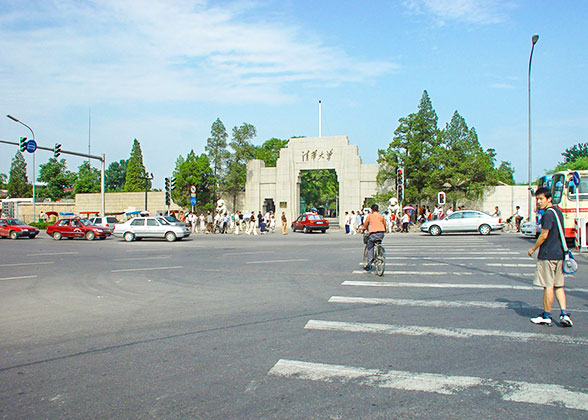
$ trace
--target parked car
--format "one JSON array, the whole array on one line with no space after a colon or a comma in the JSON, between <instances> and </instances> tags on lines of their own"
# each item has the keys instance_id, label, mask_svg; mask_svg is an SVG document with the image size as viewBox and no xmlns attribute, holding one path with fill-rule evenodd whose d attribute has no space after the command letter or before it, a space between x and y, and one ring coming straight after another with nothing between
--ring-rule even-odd
<instances>
[{"instance_id":1,"label":"parked car","mask_svg":"<svg viewBox=\"0 0 588 420\"><path fill-rule=\"evenodd\" d=\"M93 225L88 219L71 218L73 219L60 219L55 224L47 226L47 234L56 240L60 240L62 238L84 238L91 241L96 238L100 239L104 239L111 235L111 229Z\"/></svg>"},{"instance_id":2,"label":"parked car","mask_svg":"<svg viewBox=\"0 0 588 420\"><path fill-rule=\"evenodd\" d=\"M179 226L170 224L166 219L161 216L155 217L138 217L131 219L124 223L115 226L114 233L116 237L124 238L125 241L130 242L136 239L139 240L143 238L164 238L170 242L188 237L191 231L185 226Z\"/></svg>"},{"instance_id":3,"label":"parked car","mask_svg":"<svg viewBox=\"0 0 588 420\"><path fill-rule=\"evenodd\" d=\"M541 226L537 223L533 221L531 222L526 222L521 224L521 228L520 231L526 236L537 238L539 235L541 231Z\"/></svg>"},{"instance_id":4,"label":"parked car","mask_svg":"<svg viewBox=\"0 0 588 420\"><path fill-rule=\"evenodd\" d=\"M322 233L325 233L328 228L329 230L329 222L320 215L311 213L305 213L297 218L291 225L292 231L295 232L298 230L302 230L304 233L308 233L312 231L318 230Z\"/></svg>"},{"instance_id":5,"label":"parked car","mask_svg":"<svg viewBox=\"0 0 588 420\"><path fill-rule=\"evenodd\" d=\"M19 220L14 218L4 218L0 220L0 237L8 237L11 239L16 239L20 237L27 237L31 239L35 238L39 232L38 228L30 226Z\"/></svg>"},{"instance_id":6,"label":"parked car","mask_svg":"<svg viewBox=\"0 0 588 420\"><path fill-rule=\"evenodd\" d=\"M105 217L95 217L88 219L93 225L98 226L109 228L113 230L115 225L120 223L116 217L112 216L107 216Z\"/></svg>"},{"instance_id":7,"label":"parked car","mask_svg":"<svg viewBox=\"0 0 588 420\"><path fill-rule=\"evenodd\" d=\"M492 231L502 229L504 225L499 218L491 216L483 212L470 210L455 212L441 220L430 220L422 224L420 228L422 232L428 232L431 236L436 236L446 232L478 232L483 235L489 235Z\"/></svg>"}]
</instances>

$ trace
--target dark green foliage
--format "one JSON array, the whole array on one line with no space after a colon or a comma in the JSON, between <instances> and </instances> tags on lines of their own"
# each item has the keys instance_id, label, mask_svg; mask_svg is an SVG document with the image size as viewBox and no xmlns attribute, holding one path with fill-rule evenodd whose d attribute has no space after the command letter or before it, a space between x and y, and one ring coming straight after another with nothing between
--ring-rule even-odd
<instances>
[{"instance_id":1,"label":"dark green foliage","mask_svg":"<svg viewBox=\"0 0 588 420\"><path fill-rule=\"evenodd\" d=\"M145 181L143 178L146 173L140 144L137 139L134 139L130 157L127 163L124 191L129 192L139 192L145 190ZM151 181L148 181L147 185L148 191L151 187Z\"/></svg>"},{"instance_id":2,"label":"dark green foliage","mask_svg":"<svg viewBox=\"0 0 588 420\"><path fill-rule=\"evenodd\" d=\"M195 184L196 188L197 209L206 210L212 209L212 197L213 191L216 181L211 168L209 159L207 155L203 154L197 157L192 149L185 159L180 155L176 163L176 168L173 175L176 177L176 186L172 193L172 198L175 203L183 207L190 207L190 186Z\"/></svg>"},{"instance_id":3,"label":"dark green foliage","mask_svg":"<svg viewBox=\"0 0 588 420\"><path fill-rule=\"evenodd\" d=\"M122 160L111 162L107 169L105 171L105 187L108 192L117 192L124 191L124 187L125 183L127 166L127 160L122 159Z\"/></svg>"},{"instance_id":4,"label":"dark green foliage","mask_svg":"<svg viewBox=\"0 0 588 420\"><path fill-rule=\"evenodd\" d=\"M259 159L264 161L266 167L275 167L279 154L280 149L285 148L290 140L283 140L275 138L271 138L263 143L262 145L256 148L255 153L255 159Z\"/></svg>"},{"instance_id":5,"label":"dark green foliage","mask_svg":"<svg viewBox=\"0 0 588 420\"><path fill-rule=\"evenodd\" d=\"M301 172L300 193L300 197L305 199L307 208L317 207L322 207L329 203L335 203L338 194L339 186L335 169L323 169L321 170L306 170ZM301 209L303 212L305 209Z\"/></svg>"},{"instance_id":6,"label":"dark green foliage","mask_svg":"<svg viewBox=\"0 0 588 420\"><path fill-rule=\"evenodd\" d=\"M511 163L506 161L502 161L498 168L496 170L496 180L502 182L508 185L515 185L514 176L514 169Z\"/></svg>"},{"instance_id":7,"label":"dark green foliage","mask_svg":"<svg viewBox=\"0 0 588 420\"><path fill-rule=\"evenodd\" d=\"M77 175L73 187L73 194L86 193L91 193L100 192L101 188L101 175L99 170L91 166L88 161L85 161L79 166Z\"/></svg>"},{"instance_id":8,"label":"dark green foliage","mask_svg":"<svg viewBox=\"0 0 588 420\"><path fill-rule=\"evenodd\" d=\"M232 138L229 145L234 150L229 160L227 172L223 182L223 190L227 192L233 196L233 206L235 202L237 193L244 190L246 179L246 165L247 161L255 157L255 147L251 141L256 135L256 130L254 126L244 122L240 127L234 127L232 131Z\"/></svg>"},{"instance_id":9,"label":"dark green foliage","mask_svg":"<svg viewBox=\"0 0 588 420\"><path fill-rule=\"evenodd\" d=\"M571 170L575 171L580 170L588 170L588 156L580 156L572 161L559 163L552 172L557 172L565 170Z\"/></svg>"},{"instance_id":10,"label":"dark green foliage","mask_svg":"<svg viewBox=\"0 0 588 420\"><path fill-rule=\"evenodd\" d=\"M72 193L64 191L67 188L72 188L77 175L67 170L65 159L58 160L51 156L46 164L41 165L38 180L46 183L46 186L40 189L37 196L51 198L52 200L56 200L64 198L72 198Z\"/></svg>"},{"instance_id":11,"label":"dark green foliage","mask_svg":"<svg viewBox=\"0 0 588 420\"><path fill-rule=\"evenodd\" d=\"M566 149L562 154L564 158L564 163L571 162L581 157L588 157L588 142L586 143L579 143L571 147Z\"/></svg>"},{"instance_id":12,"label":"dark green foliage","mask_svg":"<svg viewBox=\"0 0 588 420\"><path fill-rule=\"evenodd\" d=\"M218 194L220 178L222 179L227 166L230 153L227 149L227 145L228 135L225 127L220 118L217 118L211 127L211 136L207 140L207 144L205 149L212 164L213 172L216 182L213 188L213 197L216 202Z\"/></svg>"},{"instance_id":13,"label":"dark green foliage","mask_svg":"<svg viewBox=\"0 0 588 420\"><path fill-rule=\"evenodd\" d=\"M7 189L8 196L13 198L22 197L27 197L32 195L32 186L28 184L27 169L27 164L21 152L17 151L12 160L10 169Z\"/></svg>"},{"instance_id":14,"label":"dark green foliage","mask_svg":"<svg viewBox=\"0 0 588 420\"><path fill-rule=\"evenodd\" d=\"M8 180L8 176L4 173L0 173L0 188L4 189L7 188Z\"/></svg>"}]
</instances>

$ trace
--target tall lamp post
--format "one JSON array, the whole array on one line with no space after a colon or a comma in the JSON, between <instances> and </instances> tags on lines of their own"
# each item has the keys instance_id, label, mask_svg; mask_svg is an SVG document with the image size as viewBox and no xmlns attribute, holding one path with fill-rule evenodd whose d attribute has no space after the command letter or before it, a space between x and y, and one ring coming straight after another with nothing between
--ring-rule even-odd
<instances>
[{"instance_id":1,"label":"tall lamp post","mask_svg":"<svg viewBox=\"0 0 588 420\"><path fill-rule=\"evenodd\" d=\"M35 203L36 199L36 191L35 187L36 181L36 171L35 152L32 153L33 157L33 198L32 204L33 216L33 222L37 221L35 217L36 215ZM8 118L24 126L30 130L32 134L33 140L36 141L34 132L31 127L14 117L10 115L7 115L7 119Z\"/></svg>"},{"instance_id":2,"label":"tall lamp post","mask_svg":"<svg viewBox=\"0 0 588 420\"><path fill-rule=\"evenodd\" d=\"M533 195L531 187L532 171L532 153L531 130L531 66L534 47L537 42L540 36L536 34L532 36L532 46L530 54L529 62L528 75L528 187L529 191L528 214L528 220L531 221L532 211L533 206L532 201Z\"/></svg>"},{"instance_id":3,"label":"tall lamp post","mask_svg":"<svg viewBox=\"0 0 588 420\"><path fill-rule=\"evenodd\" d=\"M153 173L150 174L146 172L144 174L140 179L143 179L145 182L145 212L147 212L147 206L148 200L147 202L148 192L148 182L154 179Z\"/></svg>"}]
</instances>

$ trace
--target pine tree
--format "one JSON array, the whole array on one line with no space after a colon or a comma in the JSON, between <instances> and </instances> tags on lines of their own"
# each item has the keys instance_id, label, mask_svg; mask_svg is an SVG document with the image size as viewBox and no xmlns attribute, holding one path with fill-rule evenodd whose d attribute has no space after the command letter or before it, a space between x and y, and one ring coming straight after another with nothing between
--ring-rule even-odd
<instances>
[{"instance_id":1,"label":"pine tree","mask_svg":"<svg viewBox=\"0 0 588 420\"><path fill-rule=\"evenodd\" d=\"M216 180L216 182L213 188L213 198L216 202L220 184L219 183L223 176L228 163L228 159L231 155L227 149L227 143L228 135L225 127L219 117L211 126L211 137L207 139L207 143L205 149L212 164L213 174Z\"/></svg>"},{"instance_id":2,"label":"pine tree","mask_svg":"<svg viewBox=\"0 0 588 420\"><path fill-rule=\"evenodd\" d=\"M140 192L145 190L145 182L143 178L146 173L140 144L138 140L134 139L130 157L127 163L125 182L124 191L129 192ZM151 189L151 181L148 181L148 189Z\"/></svg>"},{"instance_id":3,"label":"pine tree","mask_svg":"<svg viewBox=\"0 0 588 420\"><path fill-rule=\"evenodd\" d=\"M8 187L7 188L9 197L26 197L31 195L31 187L28 183L27 170L27 164L21 152L18 150L12 160L9 175Z\"/></svg>"}]
</instances>

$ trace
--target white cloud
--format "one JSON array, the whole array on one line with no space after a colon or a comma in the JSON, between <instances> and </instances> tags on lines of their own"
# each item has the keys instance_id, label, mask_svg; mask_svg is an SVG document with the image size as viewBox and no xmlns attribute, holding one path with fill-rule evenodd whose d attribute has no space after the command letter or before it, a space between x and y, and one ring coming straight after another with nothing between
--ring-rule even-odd
<instances>
[{"instance_id":1,"label":"white cloud","mask_svg":"<svg viewBox=\"0 0 588 420\"><path fill-rule=\"evenodd\" d=\"M393 63L378 61L357 61L338 47L325 44L295 25L278 20L275 15L260 9L253 3L243 2L216 7L204 0L182 1L148 0L66 1L40 2L33 7L24 4L0 13L0 47L3 57L0 63L0 87L5 101L81 104L123 102L138 100L149 102L172 101L198 101L279 103L292 100L289 91L297 83L337 85L346 82L357 82L376 77L397 67Z\"/></svg>"},{"instance_id":2,"label":"white cloud","mask_svg":"<svg viewBox=\"0 0 588 420\"><path fill-rule=\"evenodd\" d=\"M500 0L406 0L405 4L413 13L432 15L438 24L443 25L450 21L454 21L463 22L471 24L494 24L503 22L507 17L507 12L514 7L510 1Z\"/></svg>"}]
</instances>

